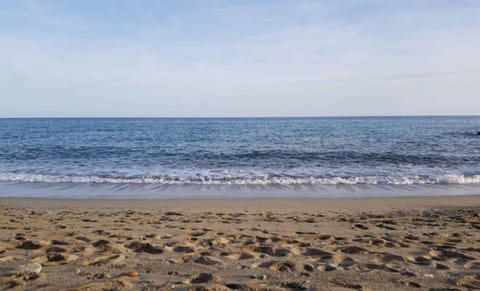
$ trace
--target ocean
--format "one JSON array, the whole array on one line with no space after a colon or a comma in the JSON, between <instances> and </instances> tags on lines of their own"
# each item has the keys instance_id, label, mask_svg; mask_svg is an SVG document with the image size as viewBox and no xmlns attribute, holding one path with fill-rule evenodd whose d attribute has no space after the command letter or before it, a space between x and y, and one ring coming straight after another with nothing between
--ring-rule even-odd
<instances>
[{"instance_id":1,"label":"ocean","mask_svg":"<svg viewBox=\"0 0 480 291\"><path fill-rule=\"evenodd\" d=\"M367 196L372 193L376 195L418 195L422 193L454 195L480 194L480 117L338 117L334 118L118 118L0 119L0 196L69 197L122 197L195 198L195 192L204 197L243 196L247 197L266 196Z\"/></svg>"}]
</instances>

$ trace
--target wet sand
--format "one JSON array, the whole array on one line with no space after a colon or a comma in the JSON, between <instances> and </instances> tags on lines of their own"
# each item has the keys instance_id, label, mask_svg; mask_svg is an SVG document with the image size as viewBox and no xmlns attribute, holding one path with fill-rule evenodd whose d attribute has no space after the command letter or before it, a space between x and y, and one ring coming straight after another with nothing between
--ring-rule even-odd
<instances>
[{"instance_id":1,"label":"wet sand","mask_svg":"<svg viewBox=\"0 0 480 291\"><path fill-rule=\"evenodd\" d=\"M327 199L261 199L239 200L79 200L45 199L0 199L0 289L61 290L114 290L118 289L173 290L469 290L480 289L480 196L462 197Z\"/></svg>"}]
</instances>

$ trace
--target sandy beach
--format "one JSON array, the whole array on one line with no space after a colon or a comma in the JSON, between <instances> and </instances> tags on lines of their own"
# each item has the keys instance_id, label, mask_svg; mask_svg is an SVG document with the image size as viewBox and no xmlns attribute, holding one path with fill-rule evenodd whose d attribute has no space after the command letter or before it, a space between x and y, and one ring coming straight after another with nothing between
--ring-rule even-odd
<instances>
[{"instance_id":1,"label":"sandy beach","mask_svg":"<svg viewBox=\"0 0 480 291\"><path fill-rule=\"evenodd\" d=\"M29 290L118 290L122 289L143 290L476 290L480 289L480 196L458 197L331 199L176 200L84 200L52 199L0 199L0 289Z\"/></svg>"}]
</instances>

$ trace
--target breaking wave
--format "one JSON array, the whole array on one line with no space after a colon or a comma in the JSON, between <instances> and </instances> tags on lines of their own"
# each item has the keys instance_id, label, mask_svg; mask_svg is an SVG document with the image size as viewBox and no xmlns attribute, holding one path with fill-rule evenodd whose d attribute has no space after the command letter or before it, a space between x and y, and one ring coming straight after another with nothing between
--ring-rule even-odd
<instances>
[{"instance_id":1,"label":"breaking wave","mask_svg":"<svg viewBox=\"0 0 480 291\"><path fill-rule=\"evenodd\" d=\"M463 175L415 176L369 176L347 177L309 177L255 176L241 176L189 177L167 176L124 177L77 176L45 175L37 174L15 173L0 173L0 182L33 183L62 183L85 184L146 184L169 185L417 185L440 184L480 184L480 175L473 175L469 176Z\"/></svg>"}]
</instances>

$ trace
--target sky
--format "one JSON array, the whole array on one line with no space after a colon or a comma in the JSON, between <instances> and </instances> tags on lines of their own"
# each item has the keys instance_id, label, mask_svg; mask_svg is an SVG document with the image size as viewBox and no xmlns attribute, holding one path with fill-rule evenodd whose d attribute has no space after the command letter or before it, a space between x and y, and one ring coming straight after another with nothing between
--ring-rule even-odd
<instances>
[{"instance_id":1,"label":"sky","mask_svg":"<svg viewBox=\"0 0 480 291\"><path fill-rule=\"evenodd\" d=\"M480 115L480 0L449 0L340 0L325 1L299 0L202 0L150 0L84 0L80 1L22 0L2 0L0 4L0 117L213 117L236 116L343 116L374 115Z\"/></svg>"}]
</instances>

